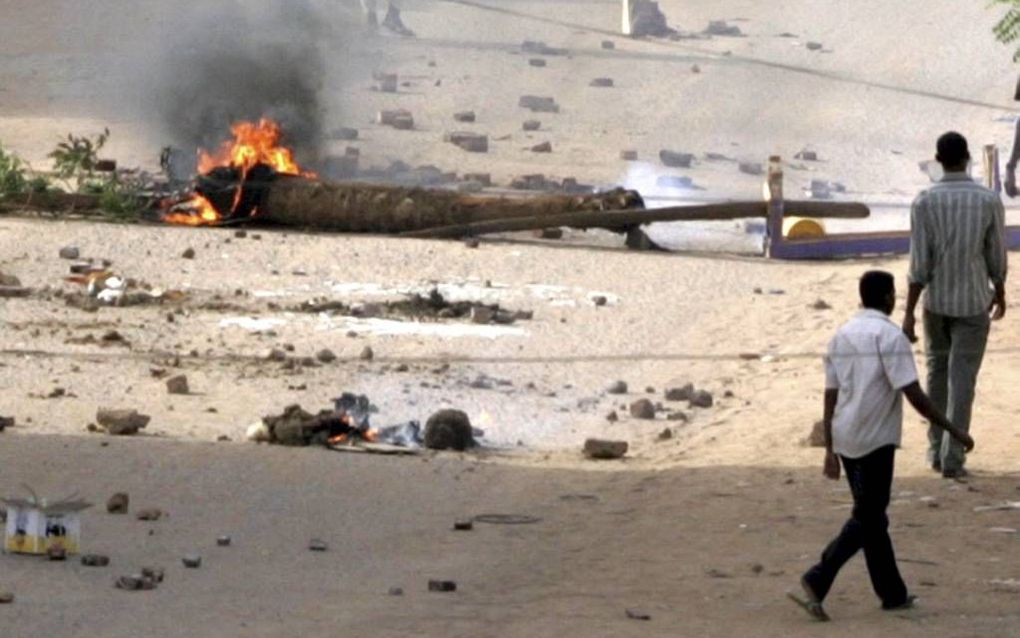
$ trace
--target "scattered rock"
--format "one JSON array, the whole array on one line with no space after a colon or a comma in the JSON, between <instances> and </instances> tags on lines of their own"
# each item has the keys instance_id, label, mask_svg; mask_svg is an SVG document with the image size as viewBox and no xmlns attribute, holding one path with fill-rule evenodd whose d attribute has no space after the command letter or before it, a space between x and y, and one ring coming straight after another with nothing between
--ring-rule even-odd
<instances>
[{"instance_id":1,"label":"scattered rock","mask_svg":"<svg viewBox=\"0 0 1020 638\"><path fill-rule=\"evenodd\" d=\"M737 37L743 36L741 29L735 25L729 25L725 20L720 20L716 21L711 21L705 30L704 33L708 35L718 36Z\"/></svg>"},{"instance_id":2,"label":"scattered rock","mask_svg":"<svg viewBox=\"0 0 1020 638\"><path fill-rule=\"evenodd\" d=\"M115 436L134 435L140 430L145 428L151 420L151 416L140 414L137 410L129 409L110 409L100 408L97 412L96 420L99 425L105 428L108 433Z\"/></svg>"},{"instance_id":3,"label":"scattered rock","mask_svg":"<svg viewBox=\"0 0 1020 638\"><path fill-rule=\"evenodd\" d=\"M403 588L399 587L391 587L388 591L388 595L393 596L403 596L404 592Z\"/></svg>"},{"instance_id":4,"label":"scattered rock","mask_svg":"<svg viewBox=\"0 0 1020 638\"><path fill-rule=\"evenodd\" d=\"M324 552L328 551L328 544L323 541L319 539L312 539L309 543L308 547L309 551L318 552Z\"/></svg>"},{"instance_id":5,"label":"scattered rock","mask_svg":"<svg viewBox=\"0 0 1020 638\"><path fill-rule=\"evenodd\" d=\"M408 111L401 108L396 110L383 110L378 112L377 119L378 123L385 126L390 126L399 130L409 130L414 128L414 120L413 115Z\"/></svg>"},{"instance_id":6,"label":"scattered rock","mask_svg":"<svg viewBox=\"0 0 1020 638\"><path fill-rule=\"evenodd\" d=\"M492 185L491 173L467 173L462 177L466 181L476 182L487 187Z\"/></svg>"},{"instance_id":7,"label":"scattered rock","mask_svg":"<svg viewBox=\"0 0 1020 638\"><path fill-rule=\"evenodd\" d=\"M223 535L218 537L216 542L218 546L223 547L230 546L232 542L232 538L228 535Z\"/></svg>"},{"instance_id":8,"label":"scattered rock","mask_svg":"<svg viewBox=\"0 0 1020 638\"><path fill-rule=\"evenodd\" d=\"M584 445L584 455L589 458L600 460L609 460L622 458L627 452L629 448L629 444L625 441L616 441L597 439L587 439Z\"/></svg>"},{"instance_id":9,"label":"scattered rock","mask_svg":"<svg viewBox=\"0 0 1020 638\"><path fill-rule=\"evenodd\" d=\"M805 44L805 47L810 51L821 51L825 46L821 43L813 41L810 41Z\"/></svg>"},{"instance_id":10,"label":"scattered rock","mask_svg":"<svg viewBox=\"0 0 1020 638\"><path fill-rule=\"evenodd\" d=\"M667 388L664 396L667 401L690 401L694 394L694 386L690 383L680 387Z\"/></svg>"},{"instance_id":11,"label":"scattered rock","mask_svg":"<svg viewBox=\"0 0 1020 638\"><path fill-rule=\"evenodd\" d=\"M150 508L148 509L144 509L139 511L136 516L137 520L142 521L152 522L160 520L163 516L163 511L158 508Z\"/></svg>"},{"instance_id":12,"label":"scattered rock","mask_svg":"<svg viewBox=\"0 0 1020 638\"><path fill-rule=\"evenodd\" d=\"M701 69L700 65L696 64L693 64L690 70L694 74L699 74L701 73Z\"/></svg>"},{"instance_id":13,"label":"scattered rock","mask_svg":"<svg viewBox=\"0 0 1020 638\"><path fill-rule=\"evenodd\" d=\"M541 122L537 120L526 120L522 125L522 129L529 132L538 131L541 127Z\"/></svg>"},{"instance_id":14,"label":"scattered rock","mask_svg":"<svg viewBox=\"0 0 1020 638\"><path fill-rule=\"evenodd\" d=\"M656 412L654 404L649 399L640 399L630 404L630 413L633 418L645 420L650 420L655 418Z\"/></svg>"},{"instance_id":15,"label":"scattered rock","mask_svg":"<svg viewBox=\"0 0 1020 638\"><path fill-rule=\"evenodd\" d=\"M188 259L190 260L195 258L197 252L193 248L189 247L182 253L181 257L184 259Z\"/></svg>"},{"instance_id":16,"label":"scattered rock","mask_svg":"<svg viewBox=\"0 0 1020 638\"><path fill-rule=\"evenodd\" d=\"M373 349L369 346L365 346L359 356L362 361L372 361L375 355Z\"/></svg>"},{"instance_id":17,"label":"scattered rock","mask_svg":"<svg viewBox=\"0 0 1020 638\"><path fill-rule=\"evenodd\" d=\"M110 563L110 559L108 556L95 554L89 554L81 556L81 565L88 567L107 567Z\"/></svg>"},{"instance_id":18,"label":"scattered rock","mask_svg":"<svg viewBox=\"0 0 1020 638\"><path fill-rule=\"evenodd\" d=\"M614 50L616 47L615 42L610 40L605 40L601 42L601 48L604 50Z\"/></svg>"},{"instance_id":19,"label":"scattered rock","mask_svg":"<svg viewBox=\"0 0 1020 638\"><path fill-rule=\"evenodd\" d=\"M805 161L819 161L818 155L816 151L805 149L803 149L794 156L796 160L797 159Z\"/></svg>"},{"instance_id":20,"label":"scattered rock","mask_svg":"<svg viewBox=\"0 0 1020 638\"><path fill-rule=\"evenodd\" d=\"M664 441L671 440L674 436L673 430L666 428L660 432L657 438L660 441Z\"/></svg>"},{"instance_id":21,"label":"scattered rock","mask_svg":"<svg viewBox=\"0 0 1020 638\"><path fill-rule=\"evenodd\" d=\"M708 408L712 407L714 403L714 399L712 394L703 390L699 390L692 395L689 401L690 407L703 408Z\"/></svg>"},{"instance_id":22,"label":"scattered rock","mask_svg":"<svg viewBox=\"0 0 1020 638\"><path fill-rule=\"evenodd\" d=\"M815 310L823 311L832 309L832 306L825 301L820 299L813 303L811 307Z\"/></svg>"},{"instance_id":23,"label":"scattered rock","mask_svg":"<svg viewBox=\"0 0 1020 638\"><path fill-rule=\"evenodd\" d=\"M690 168L695 158L694 154L677 152L666 150L660 150L659 159L666 167L681 168Z\"/></svg>"},{"instance_id":24,"label":"scattered rock","mask_svg":"<svg viewBox=\"0 0 1020 638\"><path fill-rule=\"evenodd\" d=\"M689 419L687 414L681 411L674 411L669 413L666 417L668 421L674 421L687 422Z\"/></svg>"},{"instance_id":25,"label":"scattered rock","mask_svg":"<svg viewBox=\"0 0 1020 638\"><path fill-rule=\"evenodd\" d=\"M754 176L759 176L764 175L765 171L763 165L758 162L740 162L738 165L738 170L742 173Z\"/></svg>"},{"instance_id":26,"label":"scattered rock","mask_svg":"<svg viewBox=\"0 0 1020 638\"><path fill-rule=\"evenodd\" d=\"M619 419L618 413L614 409L607 414L606 419L609 422L617 422Z\"/></svg>"},{"instance_id":27,"label":"scattered rock","mask_svg":"<svg viewBox=\"0 0 1020 638\"><path fill-rule=\"evenodd\" d=\"M464 451L477 445L473 436L473 430L468 415L462 411L453 409L444 409L430 416L426 423L424 437L424 444L426 448L438 450L449 450Z\"/></svg>"},{"instance_id":28,"label":"scattered rock","mask_svg":"<svg viewBox=\"0 0 1020 638\"><path fill-rule=\"evenodd\" d=\"M612 383L607 389L607 393L611 394L620 395L628 393L628 385L625 381L619 380Z\"/></svg>"},{"instance_id":29,"label":"scattered rock","mask_svg":"<svg viewBox=\"0 0 1020 638\"><path fill-rule=\"evenodd\" d=\"M136 574L132 575L127 575L119 577L115 582L116 588L128 591L147 591L155 589L157 581L142 574Z\"/></svg>"},{"instance_id":30,"label":"scattered rock","mask_svg":"<svg viewBox=\"0 0 1020 638\"><path fill-rule=\"evenodd\" d=\"M186 568L193 569L201 568L202 560L201 556L195 555L187 555L182 558L182 563Z\"/></svg>"},{"instance_id":31,"label":"scattered rock","mask_svg":"<svg viewBox=\"0 0 1020 638\"><path fill-rule=\"evenodd\" d=\"M453 117L455 121L465 123L474 123L476 120L476 113L473 111L464 111L455 113Z\"/></svg>"},{"instance_id":32,"label":"scattered rock","mask_svg":"<svg viewBox=\"0 0 1020 638\"><path fill-rule=\"evenodd\" d=\"M15 417L0 417L0 432L2 432L8 427L12 428L16 426L16 421Z\"/></svg>"},{"instance_id":33,"label":"scattered rock","mask_svg":"<svg viewBox=\"0 0 1020 638\"><path fill-rule=\"evenodd\" d=\"M127 514L129 510L130 499L128 493L120 492L113 495L108 499L106 507L108 513L120 515Z\"/></svg>"},{"instance_id":34,"label":"scattered rock","mask_svg":"<svg viewBox=\"0 0 1020 638\"><path fill-rule=\"evenodd\" d=\"M141 569L141 576L151 580L155 583L163 583L165 576L165 571L162 567L146 566Z\"/></svg>"},{"instance_id":35,"label":"scattered rock","mask_svg":"<svg viewBox=\"0 0 1020 638\"><path fill-rule=\"evenodd\" d=\"M551 142L546 141L531 147L531 152L538 153L552 153L552 147Z\"/></svg>"},{"instance_id":36,"label":"scattered rock","mask_svg":"<svg viewBox=\"0 0 1020 638\"><path fill-rule=\"evenodd\" d=\"M380 92L389 93L396 93L399 85L399 75L395 73L381 73L377 72L372 74L375 81L373 89Z\"/></svg>"},{"instance_id":37,"label":"scattered rock","mask_svg":"<svg viewBox=\"0 0 1020 638\"><path fill-rule=\"evenodd\" d=\"M487 135L468 132L454 132L446 135L445 140L468 152L477 153L486 153L489 149L489 140Z\"/></svg>"},{"instance_id":38,"label":"scattered rock","mask_svg":"<svg viewBox=\"0 0 1020 638\"><path fill-rule=\"evenodd\" d=\"M557 48L548 46L544 41L535 41L525 40L521 46L521 51L525 53L549 56L564 56L568 54L568 50L563 48Z\"/></svg>"},{"instance_id":39,"label":"scattered rock","mask_svg":"<svg viewBox=\"0 0 1020 638\"><path fill-rule=\"evenodd\" d=\"M608 298L603 295L596 295L591 298L592 303L597 307L605 307L608 303Z\"/></svg>"},{"instance_id":40,"label":"scattered rock","mask_svg":"<svg viewBox=\"0 0 1020 638\"><path fill-rule=\"evenodd\" d=\"M275 348L270 350L266 357L267 360L277 362L281 362L286 361L287 355L285 351L281 349Z\"/></svg>"},{"instance_id":41,"label":"scattered rock","mask_svg":"<svg viewBox=\"0 0 1020 638\"><path fill-rule=\"evenodd\" d=\"M459 519L454 522L454 531L469 531L473 530L473 519Z\"/></svg>"},{"instance_id":42,"label":"scattered rock","mask_svg":"<svg viewBox=\"0 0 1020 638\"><path fill-rule=\"evenodd\" d=\"M589 86L597 88L610 88L614 87L614 81L612 78L602 77L593 79L590 83Z\"/></svg>"},{"instance_id":43,"label":"scattered rock","mask_svg":"<svg viewBox=\"0 0 1020 638\"><path fill-rule=\"evenodd\" d=\"M519 107L528 109L534 112L558 113L560 109L554 97L548 97L529 95L520 96L519 103Z\"/></svg>"},{"instance_id":44,"label":"scattered rock","mask_svg":"<svg viewBox=\"0 0 1020 638\"><path fill-rule=\"evenodd\" d=\"M0 604L11 604L15 601L15 597L14 593L10 592L0 591Z\"/></svg>"},{"instance_id":45,"label":"scattered rock","mask_svg":"<svg viewBox=\"0 0 1020 638\"><path fill-rule=\"evenodd\" d=\"M167 390L169 394L185 395L190 393L188 381L186 375L178 375L167 380L166 383Z\"/></svg>"},{"instance_id":46,"label":"scattered rock","mask_svg":"<svg viewBox=\"0 0 1020 638\"><path fill-rule=\"evenodd\" d=\"M632 609L626 609L625 612L626 616L628 619L644 621L651 621L651 615L643 611Z\"/></svg>"},{"instance_id":47,"label":"scattered rock","mask_svg":"<svg viewBox=\"0 0 1020 638\"><path fill-rule=\"evenodd\" d=\"M428 591L432 592L445 593L455 592L457 589L457 585L454 581L442 580L436 580L432 579L428 581Z\"/></svg>"},{"instance_id":48,"label":"scattered rock","mask_svg":"<svg viewBox=\"0 0 1020 638\"><path fill-rule=\"evenodd\" d=\"M476 237L469 237L464 240L464 244L466 248L472 249L476 249L480 247L480 240Z\"/></svg>"},{"instance_id":49,"label":"scattered rock","mask_svg":"<svg viewBox=\"0 0 1020 638\"><path fill-rule=\"evenodd\" d=\"M59 257L63 259L70 260L75 260L79 259L80 255L80 249L75 246L65 246L59 250Z\"/></svg>"},{"instance_id":50,"label":"scattered rock","mask_svg":"<svg viewBox=\"0 0 1020 638\"><path fill-rule=\"evenodd\" d=\"M321 350L316 353L316 358L320 363L327 364L335 362L337 360L337 356L334 352L327 348Z\"/></svg>"},{"instance_id":51,"label":"scattered rock","mask_svg":"<svg viewBox=\"0 0 1020 638\"><path fill-rule=\"evenodd\" d=\"M533 67L539 68L543 68L547 66L547 60L540 58L533 58L529 60L529 65Z\"/></svg>"}]
</instances>

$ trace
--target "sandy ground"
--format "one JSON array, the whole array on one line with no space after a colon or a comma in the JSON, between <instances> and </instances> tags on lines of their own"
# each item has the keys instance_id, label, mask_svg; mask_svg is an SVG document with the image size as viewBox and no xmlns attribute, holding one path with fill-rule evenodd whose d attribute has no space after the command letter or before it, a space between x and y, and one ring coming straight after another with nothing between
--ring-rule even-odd
<instances>
[{"instance_id":1,"label":"sandy ground","mask_svg":"<svg viewBox=\"0 0 1020 638\"><path fill-rule=\"evenodd\" d=\"M904 281L905 259L785 265L751 257L626 253L613 235L574 235L559 243L510 236L480 245L259 231L242 239L227 231L12 218L0 220L0 270L36 290L29 299L0 300L0 414L16 416L19 426L0 434L0 494L16 494L23 482L52 497L76 490L100 505L112 491L129 490L136 507L161 506L171 516L153 526L91 510L84 516L88 550L110 554L114 565L102 571L0 555L0 588L16 591L18 601L0 610L3 635L549 635L811 636L821 634L782 597L848 513L846 488L819 478L819 451L801 444L821 410L821 353L834 329L855 311L856 279L865 268L886 267ZM976 143L1009 143L1013 73L1007 54L986 35L994 17L977 6L963 20L955 3L789 2L779 12L756 2L662 3L679 27L699 31L711 19L734 19L749 36L664 44L618 39L615 52L599 48L620 13L614 2L520 2L500 6L571 25L503 17L451 3L418 2L406 14L419 39L327 44L338 61L325 80L330 126L361 126L366 163L429 163L463 172L487 170L501 183L523 172L637 186L665 171L652 162L635 172L617 156L626 147L653 161L661 148L755 160L815 147L825 161L789 171L790 189L817 177L843 181L852 200L904 202L928 180L917 168L939 131L959 127ZM1016 636L1017 512L974 512L974 508L1020 498L1013 392L1020 349L1012 313L994 330L975 406L971 483L942 482L923 467L924 425L907 415L892 529L909 583L923 598L919 610L890 616L877 610L858 559L836 586L829 606L841 635ZM59 134L112 128L111 155L150 168L169 135L131 102L137 90L120 70L178 11L168 3L107 1L69 21L52 20L77 3L38 2L0 24L0 140L40 167ZM368 394L379 407L377 426L426 417L441 406L461 408L485 431L485 454L397 459L261 447L242 441L246 425L293 402L317 410L344 390ZM534 319L487 335L462 324L375 324L290 311L310 298L368 302L434 286L453 296L534 311ZM110 260L117 274L188 295L179 303L86 312L66 305L68 263L56 254L63 245L79 246L84 257ZM680 195L699 198L756 197L761 183L727 163L703 162L687 173L705 190ZM484 156L468 156L441 141L455 110L478 110L477 130L508 138ZM136 408L154 417L145 435L127 441L83 433L104 406ZM538 134L522 134L518 95L554 94L564 107ZM129 594L112 589L113 577L153 562L168 567L168 581L155 593ZM627 439L633 447L624 462L597 464L581 460L578 448L588 435ZM485 513L530 514L543 520L528 526L479 526L467 535L448 531L454 518ZM330 365L292 370L264 358L271 348L292 348L296 358L330 347L340 358ZM663 401L664 389L688 382L713 392L717 405L704 411ZM527 37L572 50L538 70L512 50ZM412 108L419 130L404 133L366 125L377 109ZM393 69L414 83L396 97L370 91L370 71ZM655 422L630 419L625 406L643 396L666 405ZM171 397L152 369L187 374L193 394ZM455 578L462 588L452 597L425 592L428 578ZM207 560L199 572L178 569L180 555L196 550ZM329 541L332 552L320 557L304 550L313 535ZM537 157L523 148L548 138L557 152ZM587 87L598 76L615 77L615 90ZM626 619L627 607L649 612L650 623ZM631 386L626 396L605 393L618 378ZM103 347L101 337L113 329L127 340ZM213 547L222 533L234 535L234 548ZM823 41L828 53L807 52L807 40ZM668 411L684 411L688 421L666 421ZM372 363L358 359L366 345L376 352ZM1000 106L963 104L947 95Z\"/></svg>"}]
</instances>

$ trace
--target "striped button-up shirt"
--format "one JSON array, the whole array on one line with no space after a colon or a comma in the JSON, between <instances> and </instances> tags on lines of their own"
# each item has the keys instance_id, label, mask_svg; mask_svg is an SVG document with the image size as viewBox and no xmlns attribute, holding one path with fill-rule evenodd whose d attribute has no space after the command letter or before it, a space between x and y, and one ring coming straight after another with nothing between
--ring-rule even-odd
<instances>
[{"instance_id":1,"label":"striped button-up shirt","mask_svg":"<svg viewBox=\"0 0 1020 638\"><path fill-rule=\"evenodd\" d=\"M929 312L952 317L968 317L987 313L993 299L992 283L1004 283L1007 273L1004 208L998 194L976 183L964 173L947 173L943 179L929 189L920 193L913 203L911 214L911 252L909 282L926 287L925 307Z\"/></svg>"}]
</instances>

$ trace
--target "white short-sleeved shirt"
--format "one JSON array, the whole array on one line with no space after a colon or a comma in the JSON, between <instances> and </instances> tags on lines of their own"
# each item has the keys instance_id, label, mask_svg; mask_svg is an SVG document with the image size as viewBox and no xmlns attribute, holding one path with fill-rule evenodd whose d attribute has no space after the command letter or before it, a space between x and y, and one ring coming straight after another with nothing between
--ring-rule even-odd
<instances>
[{"instance_id":1,"label":"white short-sleeved shirt","mask_svg":"<svg viewBox=\"0 0 1020 638\"><path fill-rule=\"evenodd\" d=\"M865 309L841 327L831 341L825 359L826 389L837 389L839 394L832 427L833 449L835 453L851 458L859 458L887 445L900 445L902 430L902 389L919 380L910 343L899 327L880 311Z\"/></svg>"}]
</instances>

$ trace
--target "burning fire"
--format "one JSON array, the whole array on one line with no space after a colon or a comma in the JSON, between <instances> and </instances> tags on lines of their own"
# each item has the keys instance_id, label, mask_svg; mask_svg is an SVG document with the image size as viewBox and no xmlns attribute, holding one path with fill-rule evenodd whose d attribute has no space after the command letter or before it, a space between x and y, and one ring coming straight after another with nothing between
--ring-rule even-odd
<instances>
[{"instance_id":1,"label":"burning fire","mask_svg":"<svg viewBox=\"0 0 1020 638\"><path fill-rule=\"evenodd\" d=\"M201 174L206 174L219 167L230 167L240 170L239 183L243 184L249 173L256 165L267 165L280 174L315 176L311 173L303 173L296 161L291 150L280 145L282 131L278 123L264 117L256 123L244 121L235 124L230 128L235 139L225 142L217 152L210 153L202 149L199 153L198 169ZM195 226L216 224L223 217L208 199L197 194L191 199L176 206L191 211L186 213L170 213L164 216L164 220L170 223ZM239 187L235 207L242 191Z\"/></svg>"}]
</instances>

